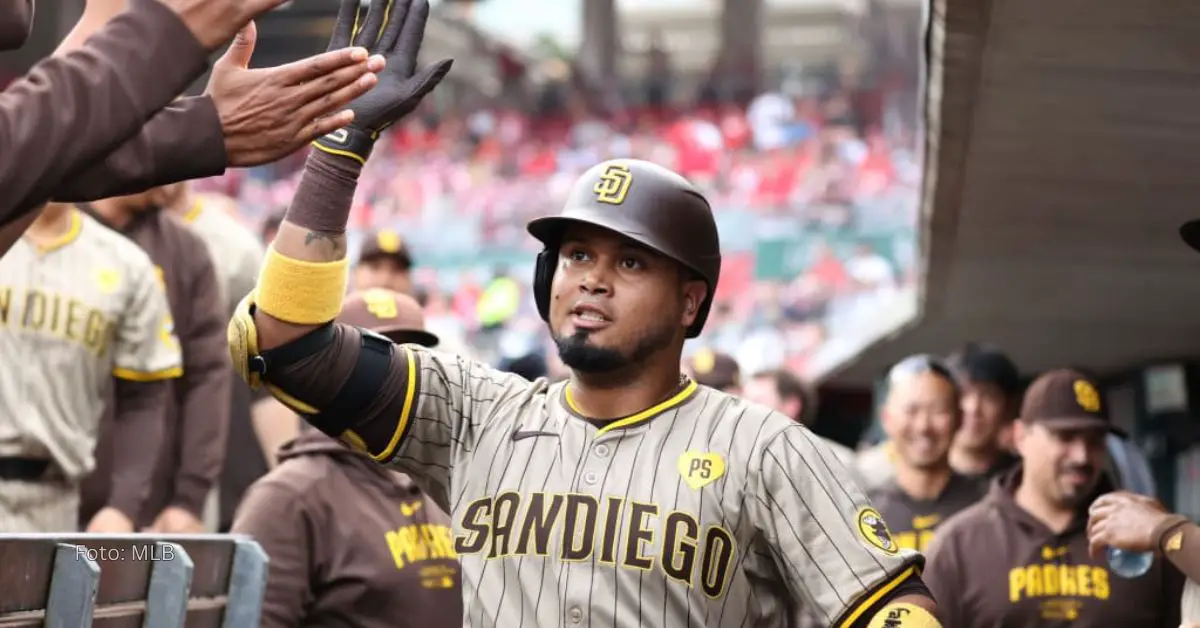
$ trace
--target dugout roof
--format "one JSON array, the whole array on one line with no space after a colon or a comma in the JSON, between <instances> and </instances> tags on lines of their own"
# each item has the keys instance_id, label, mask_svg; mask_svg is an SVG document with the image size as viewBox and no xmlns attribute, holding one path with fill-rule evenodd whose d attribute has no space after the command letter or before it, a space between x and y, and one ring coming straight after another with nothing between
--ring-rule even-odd
<instances>
[{"instance_id":1,"label":"dugout roof","mask_svg":"<svg viewBox=\"0 0 1200 628\"><path fill-rule=\"evenodd\" d=\"M835 382L866 384L893 361L915 351L948 351L971 339L1002 345L1027 373L1073 363L1107 373L1158 358L1200 354L1200 257L1182 245L1176 230L1183 221L1200 216L1200 59L1193 41L1200 23L1200 3L1113 0L932 0L926 112L926 174L921 227L925 270L921 298L924 314L908 328L877 344L828 378Z\"/></svg>"}]
</instances>

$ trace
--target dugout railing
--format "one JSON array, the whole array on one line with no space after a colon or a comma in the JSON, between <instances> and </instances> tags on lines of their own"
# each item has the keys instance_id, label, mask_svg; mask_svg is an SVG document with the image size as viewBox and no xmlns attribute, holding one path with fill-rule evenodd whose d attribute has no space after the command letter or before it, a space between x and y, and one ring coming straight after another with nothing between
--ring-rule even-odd
<instances>
[{"instance_id":1,"label":"dugout railing","mask_svg":"<svg viewBox=\"0 0 1200 628\"><path fill-rule=\"evenodd\" d=\"M34 534L30 535L0 535L0 628L32 627L71 628L94 626L109 628L245 628L259 625L269 560L259 544L249 538L236 535L151 535Z\"/></svg>"}]
</instances>

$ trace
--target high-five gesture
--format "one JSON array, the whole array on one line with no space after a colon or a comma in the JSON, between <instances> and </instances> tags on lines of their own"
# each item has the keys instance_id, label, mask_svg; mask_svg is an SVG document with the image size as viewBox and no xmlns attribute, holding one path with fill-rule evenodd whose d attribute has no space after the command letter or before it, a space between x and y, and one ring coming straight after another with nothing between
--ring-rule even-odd
<instances>
[{"instance_id":1,"label":"high-five gesture","mask_svg":"<svg viewBox=\"0 0 1200 628\"><path fill-rule=\"evenodd\" d=\"M316 148L325 152L350 158L364 164L380 132L412 112L420 102L446 75L453 62L448 58L417 71L417 63L429 12L428 0L372 0L365 16L361 16L357 0L343 0L329 47L330 51L352 45L367 48L372 55L383 55L387 65L378 75L378 83L372 90L352 101L348 108L353 112L354 120L351 124L326 135L312 143Z\"/></svg>"}]
</instances>

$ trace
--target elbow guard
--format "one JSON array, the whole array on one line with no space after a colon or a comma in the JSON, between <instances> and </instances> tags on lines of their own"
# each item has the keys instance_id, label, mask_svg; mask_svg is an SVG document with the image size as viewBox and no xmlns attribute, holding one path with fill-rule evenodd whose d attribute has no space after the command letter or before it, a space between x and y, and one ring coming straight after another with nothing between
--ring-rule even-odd
<instances>
[{"instance_id":1,"label":"elbow guard","mask_svg":"<svg viewBox=\"0 0 1200 628\"><path fill-rule=\"evenodd\" d=\"M262 387L283 404L304 417L307 422L331 437L338 438L361 419L382 388L390 366L394 344L383 336L361 329L360 344L349 376L339 390L327 400L312 403L299 399L283 390L272 378L299 362L325 351L338 341L347 342L355 340L352 334L337 336L333 323L328 323L289 343L267 351L259 351L254 320L254 296L253 292L238 305L227 329L230 356L237 373L253 390ZM314 364L313 368L327 370L328 364ZM342 374L327 372L326 376L335 378Z\"/></svg>"},{"instance_id":2,"label":"elbow guard","mask_svg":"<svg viewBox=\"0 0 1200 628\"><path fill-rule=\"evenodd\" d=\"M868 624L868 628L942 628L940 622L928 611L921 607L910 603L894 603L886 606L877 613Z\"/></svg>"}]
</instances>

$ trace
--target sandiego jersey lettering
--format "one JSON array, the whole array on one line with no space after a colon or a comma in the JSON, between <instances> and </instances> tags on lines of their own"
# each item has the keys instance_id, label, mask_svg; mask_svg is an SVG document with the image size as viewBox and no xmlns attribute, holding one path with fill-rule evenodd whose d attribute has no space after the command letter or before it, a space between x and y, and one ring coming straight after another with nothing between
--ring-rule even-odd
<instances>
[{"instance_id":1,"label":"sandiego jersey lettering","mask_svg":"<svg viewBox=\"0 0 1200 628\"><path fill-rule=\"evenodd\" d=\"M453 356L401 345L399 363L409 368L409 394L392 448L376 455L420 480L454 520L454 549L462 563L466 626L566 626L787 626L789 598L801 600L829 625L848 625L863 614L872 592L913 574L919 555L899 548L858 487L842 482L846 469L836 455L806 428L766 408L689 382L663 404L599 428L574 411L565 384L532 383Z\"/></svg>"},{"instance_id":2,"label":"sandiego jersey lettering","mask_svg":"<svg viewBox=\"0 0 1200 628\"><path fill-rule=\"evenodd\" d=\"M7 357L0 370L0 455L51 457L69 478L79 478L92 469L98 423L114 376L139 382L180 376L181 356L166 298L149 258L134 243L78 211L71 210L69 231L57 242L41 248L22 237L0 261L0 355Z\"/></svg>"}]
</instances>

